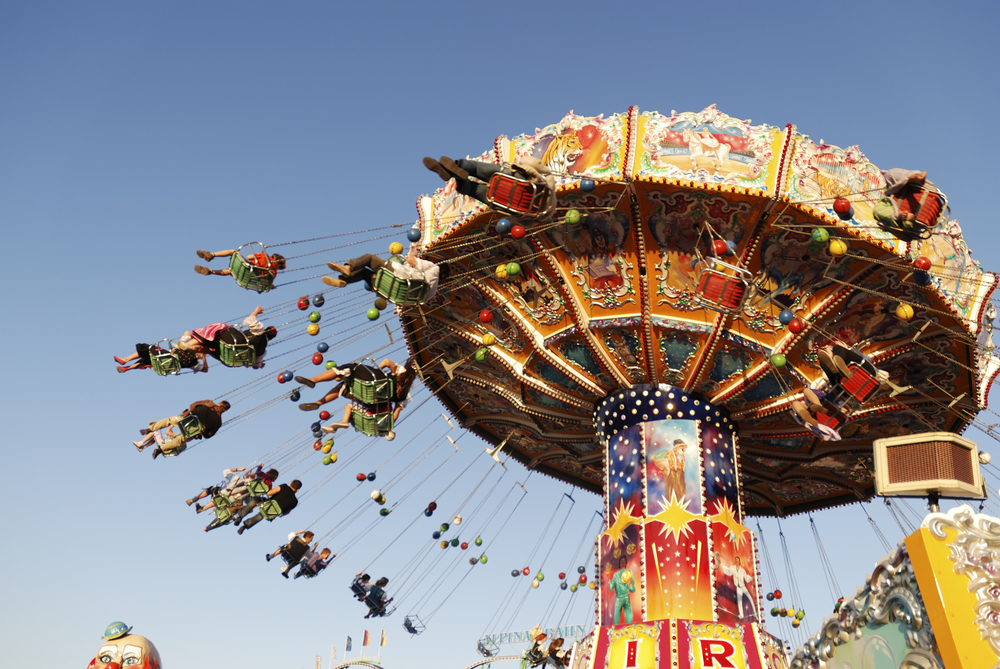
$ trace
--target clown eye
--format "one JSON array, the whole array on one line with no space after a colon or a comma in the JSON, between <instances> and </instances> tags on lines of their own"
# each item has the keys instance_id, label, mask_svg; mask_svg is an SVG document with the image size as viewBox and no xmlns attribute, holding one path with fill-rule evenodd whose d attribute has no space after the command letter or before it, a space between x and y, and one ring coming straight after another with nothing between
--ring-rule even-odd
<instances>
[{"instance_id":1,"label":"clown eye","mask_svg":"<svg viewBox=\"0 0 1000 669\"><path fill-rule=\"evenodd\" d=\"M140 657L129 657L124 659L123 666L132 666L140 664Z\"/></svg>"}]
</instances>

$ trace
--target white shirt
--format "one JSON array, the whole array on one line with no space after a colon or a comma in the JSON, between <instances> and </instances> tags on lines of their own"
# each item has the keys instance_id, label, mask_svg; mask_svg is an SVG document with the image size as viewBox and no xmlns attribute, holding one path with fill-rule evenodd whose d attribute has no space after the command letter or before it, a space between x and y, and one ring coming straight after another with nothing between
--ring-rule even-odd
<instances>
[{"instance_id":1,"label":"white shirt","mask_svg":"<svg viewBox=\"0 0 1000 669\"><path fill-rule=\"evenodd\" d=\"M434 263L417 257L413 257L416 266L410 266L408 262L396 263L391 263L390 266L393 274L402 279L425 281L428 283L429 287L428 293L425 299L429 301L437 292L439 281L439 267Z\"/></svg>"}]
</instances>

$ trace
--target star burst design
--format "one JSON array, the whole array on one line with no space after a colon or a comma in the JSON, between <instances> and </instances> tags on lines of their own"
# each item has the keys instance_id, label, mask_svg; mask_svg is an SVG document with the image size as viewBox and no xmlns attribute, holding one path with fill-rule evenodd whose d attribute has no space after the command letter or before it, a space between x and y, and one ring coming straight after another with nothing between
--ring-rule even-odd
<instances>
[{"instance_id":1,"label":"star burst design","mask_svg":"<svg viewBox=\"0 0 1000 669\"><path fill-rule=\"evenodd\" d=\"M746 537L750 530L736 520L734 509L728 499L722 499L721 503L716 507L716 513L708 518L712 521L720 523L726 527L727 531L727 536L734 546L736 550L740 549L742 543Z\"/></svg>"},{"instance_id":2,"label":"star burst design","mask_svg":"<svg viewBox=\"0 0 1000 669\"><path fill-rule=\"evenodd\" d=\"M624 539L624 533L627 527L638 522L642 518L633 515L635 508L633 503L626 504L623 500L619 500L619 506L612 512L613 522L603 534L607 537L612 548L616 547L622 543Z\"/></svg>"},{"instance_id":3,"label":"star burst design","mask_svg":"<svg viewBox=\"0 0 1000 669\"><path fill-rule=\"evenodd\" d=\"M668 503L665 496L661 498L660 504L662 508L661 512L647 519L651 521L657 521L662 523L661 536L674 535L675 542L679 540L682 535L687 536L690 532L690 522L700 517L688 511L687 508L691 502L685 496L678 500L675 492L671 490L671 497Z\"/></svg>"}]
</instances>

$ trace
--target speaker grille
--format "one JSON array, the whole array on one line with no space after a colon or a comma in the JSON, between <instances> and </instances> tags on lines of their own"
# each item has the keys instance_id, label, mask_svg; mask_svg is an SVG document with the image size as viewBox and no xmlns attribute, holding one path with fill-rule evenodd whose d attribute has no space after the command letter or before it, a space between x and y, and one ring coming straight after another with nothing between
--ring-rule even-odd
<instances>
[{"instance_id":1,"label":"speaker grille","mask_svg":"<svg viewBox=\"0 0 1000 669\"><path fill-rule=\"evenodd\" d=\"M971 451L956 443L943 441L932 441L923 443L905 444L888 447L886 451L888 468L889 482L893 484L918 481L945 480L955 480L971 485L975 484Z\"/></svg>"}]
</instances>

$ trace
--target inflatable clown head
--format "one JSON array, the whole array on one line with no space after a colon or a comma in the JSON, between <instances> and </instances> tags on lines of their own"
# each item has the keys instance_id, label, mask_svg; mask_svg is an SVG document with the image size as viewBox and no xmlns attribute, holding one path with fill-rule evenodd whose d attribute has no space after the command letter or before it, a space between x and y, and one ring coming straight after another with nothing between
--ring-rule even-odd
<instances>
[{"instance_id":1,"label":"inflatable clown head","mask_svg":"<svg viewBox=\"0 0 1000 669\"><path fill-rule=\"evenodd\" d=\"M88 669L123 669L133 667L137 669L162 669L162 664L159 653L153 644L145 637L128 634L132 628L120 622L115 622L109 626L103 638L103 642L95 657L88 666Z\"/></svg>"}]
</instances>

